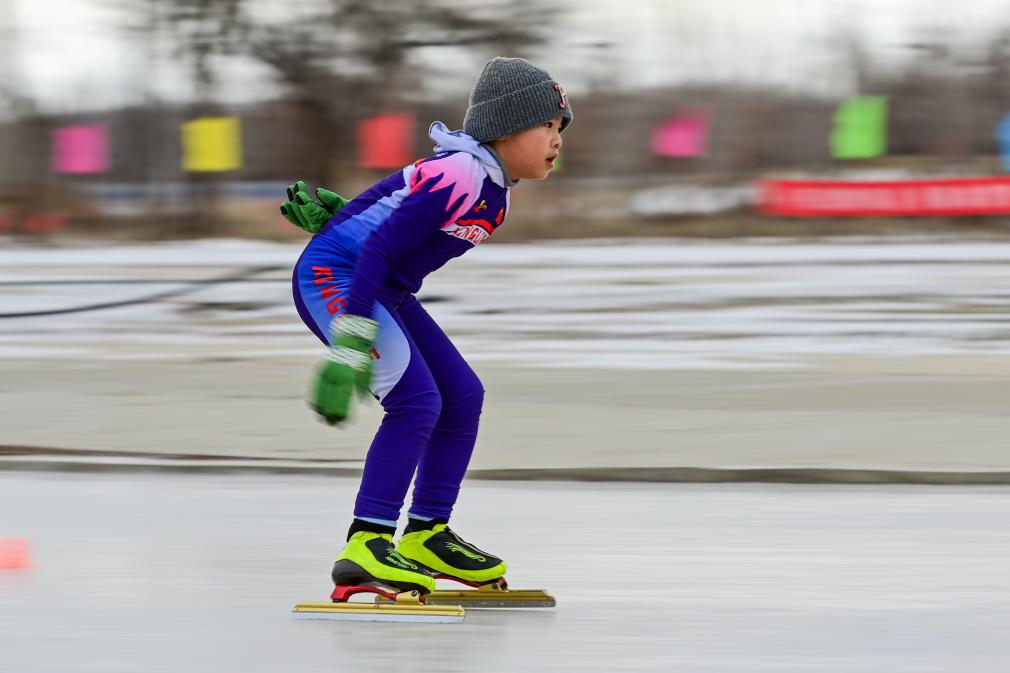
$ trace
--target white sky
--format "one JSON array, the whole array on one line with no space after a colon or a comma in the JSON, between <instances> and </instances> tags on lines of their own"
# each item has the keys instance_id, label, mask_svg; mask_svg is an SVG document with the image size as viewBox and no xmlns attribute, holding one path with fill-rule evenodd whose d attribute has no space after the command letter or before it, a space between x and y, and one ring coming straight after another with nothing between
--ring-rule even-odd
<instances>
[{"instance_id":1,"label":"white sky","mask_svg":"<svg viewBox=\"0 0 1010 673\"><path fill-rule=\"evenodd\" d=\"M914 56L904 45L931 34L969 49L1002 29L1010 30L1010 0L960 0L953 12L951 0L619 0L557 0L565 7L555 43L536 58L574 93L587 84L587 65L591 78L611 86L632 87L690 80L707 81L741 80L781 84L826 93L846 93L850 86L826 45L842 39L847 32L865 37L877 57L892 63ZM93 109L139 99L145 88L163 97L185 98L191 89L184 68L162 64L154 72L146 62L142 46L125 38L119 25L123 20L128 0L0 0L0 31L7 32L14 18L20 50L13 54L8 33L0 38L0 84L5 90L13 80L47 108L71 111ZM228 69L230 85L223 90L226 100L247 100L272 91L268 73L254 64L237 64ZM297 0L271 4L288 12L297 7ZM585 46L602 40L614 45L606 50ZM463 77L461 89L470 85L470 77Z\"/></svg>"}]
</instances>

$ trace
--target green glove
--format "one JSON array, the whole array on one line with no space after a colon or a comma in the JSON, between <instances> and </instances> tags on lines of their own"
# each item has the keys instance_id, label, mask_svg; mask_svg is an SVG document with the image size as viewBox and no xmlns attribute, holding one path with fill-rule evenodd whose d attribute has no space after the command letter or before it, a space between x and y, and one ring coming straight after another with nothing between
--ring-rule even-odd
<instances>
[{"instance_id":1,"label":"green glove","mask_svg":"<svg viewBox=\"0 0 1010 673\"><path fill-rule=\"evenodd\" d=\"M368 394L371 381L371 370L372 348L377 336L378 327L375 321L357 315L344 315L338 317L331 326L333 341L329 356L318 370L314 391L312 406L325 422L334 426L349 417L351 400L355 391L364 396Z\"/></svg>"},{"instance_id":2,"label":"green glove","mask_svg":"<svg viewBox=\"0 0 1010 673\"><path fill-rule=\"evenodd\" d=\"M297 181L288 187L286 191L288 200L279 207L282 215L292 223L311 234L315 234L349 201L336 193L320 187L315 190L317 201L312 199L307 192L307 184L303 181Z\"/></svg>"}]
</instances>

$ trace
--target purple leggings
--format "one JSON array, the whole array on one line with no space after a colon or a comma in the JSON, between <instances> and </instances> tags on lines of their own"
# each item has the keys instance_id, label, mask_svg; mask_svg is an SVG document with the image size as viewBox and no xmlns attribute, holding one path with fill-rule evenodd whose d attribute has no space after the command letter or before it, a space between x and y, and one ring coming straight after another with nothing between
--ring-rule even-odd
<instances>
[{"instance_id":1,"label":"purple leggings","mask_svg":"<svg viewBox=\"0 0 1010 673\"><path fill-rule=\"evenodd\" d=\"M373 356L372 392L380 399L385 415L369 449L354 511L356 517L396 522L412 478L416 475L410 513L420 517L449 519L475 444L484 393L481 382L445 334L411 293L388 291L376 302L373 318L379 322L379 336ZM303 321L326 344L330 320L344 310L343 298L350 283L352 270L310 253L311 245L296 266L293 281L294 302Z\"/></svg>"}]
</instances>

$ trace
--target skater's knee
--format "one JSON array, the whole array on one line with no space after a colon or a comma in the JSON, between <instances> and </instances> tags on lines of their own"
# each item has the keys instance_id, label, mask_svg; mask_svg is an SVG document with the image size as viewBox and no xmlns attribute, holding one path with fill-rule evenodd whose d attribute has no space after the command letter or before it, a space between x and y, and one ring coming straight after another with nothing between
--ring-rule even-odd
<instances>
[{"instance_id":1,"label":"skater's knee","mask_svg":"<svg viewBox=\"0 0 1010 673\"><path fill-rule=\"evenodd\" d=\"M471 371L467 375L457 379L451 393L443 392L443 400L442 415L443 419L447 417L470 419L475 419L480 416L483 405L485 391L477 375Z\"/></svg>"}]
</instances>

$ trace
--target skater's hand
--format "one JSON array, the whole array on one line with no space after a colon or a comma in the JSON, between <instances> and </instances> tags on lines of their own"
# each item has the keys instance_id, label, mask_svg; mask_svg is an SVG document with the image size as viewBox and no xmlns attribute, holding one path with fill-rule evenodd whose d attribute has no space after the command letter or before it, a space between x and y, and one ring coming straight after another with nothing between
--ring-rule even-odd
<instances>
[{"instance_id":1,"label":"skater's hand","mask_svg":"<svg viewBox=\"0 0 1010 673\"><path fill-rule=\"evenodd\" d=\"M367 318L353 315L338 316L331 326L334 344L327 359L318 371L313 398L313 407L323 420L332 426L348 418L352 398L356 390L361 396L368 395L371 378L372 347L377 336L377 323Z\"/></svg>"},{"instance_id":2,"label":"skater's hand","mask_svg":"<svg viewBox=\"0 0 1010 673\"><path fill-rule=\"evenodd\" d=\"M304 181L297 181L288 187L286 191L288 200L279 207L282 215L292 223L311 234L315 234L349 201L336 193L321 187L315 190L317 200L313 200L308 193L308 187Z\"/></svg>"}]
</instances>

